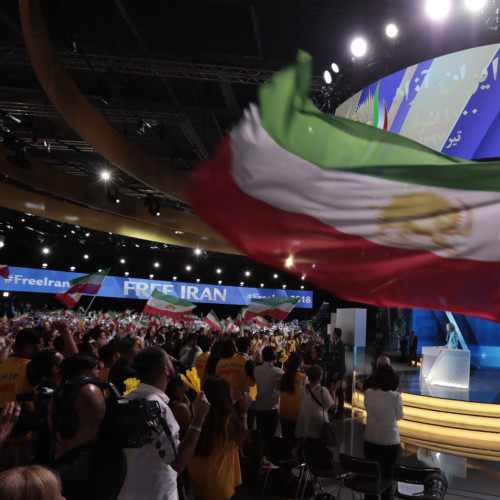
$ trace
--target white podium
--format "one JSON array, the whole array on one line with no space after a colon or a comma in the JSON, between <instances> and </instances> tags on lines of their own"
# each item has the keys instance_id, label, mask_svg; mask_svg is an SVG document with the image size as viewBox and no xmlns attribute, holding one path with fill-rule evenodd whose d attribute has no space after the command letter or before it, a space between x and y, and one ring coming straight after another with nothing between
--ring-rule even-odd
<instances>
[{"instance_id":1,"label":"white podium","mask_svg":"<svg viewBox=\"0 0 500 500\"><path fill-rule=\"evenodd\" d=\"M470 350L453 349L431 346L423 346L422 349L423 360L422 361L421 374L429 384L456 388L468 388L470 381Z\"/></svg>"}]
</instances>

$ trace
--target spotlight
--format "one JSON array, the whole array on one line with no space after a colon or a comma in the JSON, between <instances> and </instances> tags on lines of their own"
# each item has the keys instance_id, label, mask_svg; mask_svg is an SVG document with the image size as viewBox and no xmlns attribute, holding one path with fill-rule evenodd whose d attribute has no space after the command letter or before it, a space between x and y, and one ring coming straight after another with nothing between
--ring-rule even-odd
<instances>
[{"instance_id":1,"label":"spotlight","mask_svg":"<svg viewBox=\"0 0 500 500\"><path fill-rule=\"evenodd\" d=\"M425 7L427 13L430 18L437 21L442 20L448 15L451 8L451 4L450 0L427 0Z\"/></svg>"},{"instance_id":2,"label":"spotlight","mask_svg":"<svg viewBox=\"0 0 500 500\"><path fill-rule=\"evenodd\" d=\"M42 263L42 267L45 268L47 268L48 264L46 263Z\"/></svg>"},{"instance_id":3,"label":"spotlight","mask_svg":"<svg viewBox=\"0 0 500 500\"><path fill-rule=\"evenodd\" d=\"M109 172L104 170L104 171L101 172L101 179L105 181L109 180L110 178L111 177Z\"/></svg>"},{"instance_id":4,"label":"spotlight","mask_svg":"<svg viewBox=\"0 0 500 500\"><path fill-rule=\"evenodd\" d=\"M177 280L177 276L173 276L173 281L176 281Z\"/></svg>"},{"instance_id":5,"label":"spotlight","mask_svg":"<svg viewBox=\"0 0 500 500\"><path fill-rule=\"evenodd\" d=\"M246 271L245 274L245 276L249 277L251 275L250 271Z\"/></svg>"},{"instance_id":6,"label":"spotlight","mask_svg":"<svg viewBox=\"0 0 500 500\"><path fill-rule=\"evenodd\" d=\"M186 271L191 271L191 269L192 269L190 265L187 265L186 267Z\"/></svg>"},{"instance_id":7,"label":"spotlight","mask_svg":"<svg viewBox=\"0 0 500 500\"><path fill-rule=\"evenodd\" d=\"M286 259L285 263L285 267L289 268L292 267L293 267L294 263L293 257L291 256L290 256Z\"/></svg>"},{"instance_id":8,"label":"spotlight","mask_svg":"<svg viewBox=\"0 0 500 500\"><path fill-rule=\"evenodd\" d=\"M304 285L301 285L300 289L301 288L302 291L304 289Z\"/></svg>"},{"instance_id":9,"label":"spotlight","mask_svg":"<svg viewBox=\"0 0 500 500\"><path fill-rule=\"evenodd\" d=\"M153 279L154 277L153 273L152 275L151 273L149 276L150 279Z\"/></svg>"},{"instance_id":10,"label":"spotlight","mask_svg":"<svg viewBox=\"0 0 500 500\"><path fill-rule=\"evenodd\" d=\"M150 124L143 119L140 119L137 126L136 131L137 134L142 136L143 135L145 134L147 129L149 128L150 129L152 128Z\"/></svg>"},{"instance_id":11,"label":"spotlight","mask_svg":"<svg viewBox=\"0 0 500 500\"><path fill-rule=\"evenodd\" d=\"M196 248L194 251L195 255L199 255L201 254L201 250L200 248Z\"/></svg>"},{"instance_id":12,"label":"spotlight","mask_svg":"<svg viewBox=\"0 0 500 500\"><path fill-rule=\"evenodd\" d=\"M3 293L3 297L8 297L9 296L9 292L8 291L4 291Z\"/></svg>"},{"instance_id":13,"label":"spotlight","mask_svg":"<svg viewBox=\"0 0 500 500\"><path fill-rule=\"evenodd\" d=\"M240 286L244 286L244 282L240 282Z\"/></svg>"},{"instance_id":14,"label":"spotlight","mask_svg":"<svg viewBox=\"0 0 500 500\"><path fill-rule=\"evenodd\" d=\"M84 254L84 256L83 256L85 260L88 260L89 259L89 255L88 254Z\"/></svg>"},{"instance_id":15,"label":"spotlight","mask_svg":"<svg viewBox=\"0 0 500 500\"><path fill-rule=\"evenodd\" d=\"M196 280L197 283L200 283L200 279L198 277Z\"/></svg>"},{"instance_id":16,"label":"spotlight","mask_svg":"<svg viewBox=\"0 0 500 500\"><path fill-rule=\"evenodd\" d=\"M354 57L362 57L366 54L367 50L367 42L362 38L357 37L353 40L351 44L351 51Z\"/></svg>"},{"instance_id":17,"label":"spotlight","mask_svg":"<svg viewBox=\"0 0 500 500\"><path fill-rule=\"evenodd\" d=\"M335 73L339 73L340 69L339 67L336 63L332 63L331 66L332 71Z\"/></svg>"},{"instance_id":18,"label":"spotlight","mask_svg":"<svg viewBox=\"0 0 500 500\"><path fill-rule=\"evenodd\" d=\"M222 271L219 267L216 271L217 274L221 274Z\"/></svg>"},{"instance_id":19,"label":"spotlight","mask_svg":"<svg viewBox=\"0 0 500 500\"><path fill-rule=\"evenodd\" d=\"M282 285L282 288L285 289L287 288L287 285L283 284L285 285Z\"/></svg>"},{"instance_id":20,"label":"spotlight","mask_svg":"<svg viewBox=\"0 0 500 500\"><path fill-rule=\"evenodd\" d=\"M301 280L305 280L306 276L305 274L301 276Z\"/></svg>"},{"instance_id":21,"label":"spotlight","mask_svg":"<svg viewBox=\"0 0 500 500\"><path fill-rule=\"evenodd\" d=\"M4 247L4 242L2 241L0 241L0 248Z\"/></svg>"},{"instance_id":22,"label":"spotlight","mask_svg":"<svg viewBox=\"0 0 500 500\"><path fill-rule=\"evenodd\" d=\"M75 271L76 267L75 269L75 266L71 266L70 269L70 271Z\"/></svg>"},{"instance_id":23,"label":"spotlight","mask_svg":"<svg viewBox=\"0 0 500 500\"><path fill-rule=\"evenodd\" d=\"M395 38L398 34L398 29L396 25L391 23L387 25L385 30L386 34L389 38Z\"/></svg>"},{"instance_id":24,"label":"spotlight","mask_svg":"<svg viewBox=\"0 0 500 500\"><path fill-rule=\"evenodd\" d=\"M273 276L276 280L278 278L278 274L274 274Z\"/></svg>"},{"instance_id":25,"label":"spotlight","mask_svg":"<svg viewBox=\"0 0 500 500\"><path fill-rule=\"evenodd\" d=\"M264 283L261 283L260 286L262 289L264 287Z\"/></svg>"},{"instance_id":26,"label":"spotlight","mask_svg":"<svg viewBox=\"0 0 500 500\"><path fill-rule=\"evenodd\" d=\"M49 248L45 247L42 249L43 254L48 254L50 252Z\"/></svg>"},{"instance_id":27,"label":"spotlight","mask_svg":"<svg viewBox=\"0 0 500 500\"><path fill-rule=\"evenodd\" d=\"M160 263L159 262L155 262L154 265L155 268L159 268L160 267Z\"/></svg>"},{"instance_id":28,"label":"spotlight","mask_svg":"<svg viewBox=\"0 0 500 500\"><path fill-rule=\"evenodd\" d=\"M129 276L129 272L125 272L124 274L126 277Z\"/></svg>"},{"instance_id":29,"label":"spotlight","mask_svg":"<svg viewBox=\"0 0 500 500\"><path fill-rule=\"evenodd\" d=\"M323 78L326 84L328 84L332 83L332 77L329 71L327 70L325 70L323 74Z\"/></svg>"},{"instance_id":30,"label":"spotlight","mask_svg":"<svg viewBox=\"0 0 500 500\"><path fill-rule=\"evenodd\" d=\"M220 279L218 282L219 285L222 285L222 281Z\"/></svg>"},{"instance_id":31,"label":"spotlight","mask_svg":"<svg viewBox=\"0 0 500 500\"><path fill-rule=\"evenodd\" d=\"M125 259L122 258L120 261L121 264L124 264L126 262Z\"/></svg>"}]
</instances>

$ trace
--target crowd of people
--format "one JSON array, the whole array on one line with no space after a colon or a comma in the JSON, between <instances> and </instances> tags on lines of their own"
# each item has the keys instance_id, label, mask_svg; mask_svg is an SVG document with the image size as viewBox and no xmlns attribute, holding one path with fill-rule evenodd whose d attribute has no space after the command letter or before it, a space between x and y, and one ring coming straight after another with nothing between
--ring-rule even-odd
<instances>
[{"instance_id":1,"label":"crowd of people","mask_svg":"<svg viewBox=\"0 0 500 500\"><path fill-rule=\"evenodd\" d=\"M322 339L305 335L296 323L274 325L271 330L243 328L241 332L209 330L198 321L182 321L154 326L140 327L132 321L117 323L95 315L90 322L46 313L15 321L4 319L0 324L0 471L0 498L36 498L23 495L20 484L26 483L26 488L38 487L58 494L39 498L94 499L182 499L187 489L196 499L209 500L229 499L242 481L239 449L249 438L249 430L255 431L265 440L279 434L295 443L305 439L321 442L321 424L343 416L343 380L345 376L345 351L340 328L334 329L332 346ZM161 413L160 424L152 441L135 447L121 448L109 441L102 431L106 412L107 382L111 382L127 401L144 400L157 402ZM367 390L368 423L365 450L367 454L380 453L378 446L387 446L377 441L370 419L382 406L392 404L397 410L395 419L402 417L400 395L380 398L379 392L387 392L387 381L376 380L373 398ZM197 391L187 385L185 375L195 367L202 389ZM43 474L34 474L34 467L45 467ZM34 475L45 478L35 485ZM390 446L395 447L393 426Z\"/></svg>"}]
</instances>

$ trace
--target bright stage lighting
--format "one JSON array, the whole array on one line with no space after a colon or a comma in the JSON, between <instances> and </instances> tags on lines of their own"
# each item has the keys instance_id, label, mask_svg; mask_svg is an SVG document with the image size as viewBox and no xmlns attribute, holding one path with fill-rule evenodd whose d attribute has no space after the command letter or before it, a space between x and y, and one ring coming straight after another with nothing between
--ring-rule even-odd
<instances>
[{"instance_id":1,"label":"bright stage lighting","mask_svg":"<svg viewBox=\"0 0 500 500\"><path fill-rule=\"evenodd\" d=\"M478 11L484 7L486 3L486 0L464 0L465 7L469 10L473 12L477 12Z\"/></svg>"},{"instance_id":2,"label":"bright stage lighting","mask_svg":"<svg viewBox=\"0 0 500 500\"><path fill-rule=\"evenodd\" d=\"M367 42L362 38L356 38L352 41L351 46L351 50L352 54L356 57L362 57L366 54L367 50Z\"/></svg>"},{"instance_id":3,"label":"bright stage lighting","mask_svg":"<svg viewBox=\"0 0 500 500\"><path fill-rule=\"evenodd\" d=\"M386 26L386 31L385 29L386 35L390 38L395 38L398 34L398 29L396 25L391 23Z\"/></svg>"},{"instance_id":4,"label":"bright stage lighting","mask_svg":"<svg viewBox=\"0 0 500 500\"><path fill-rule=\"evenodd\" d=\"M323 74L323 78L326 84L328 84L332 83L332 77L329 71L327 69Z\"/></svg>"},{"instance_id":5,"label":"bright stage lighting","mask_svg":"<svg viewBox=\"0 0 500 500\"><path fill-rule=\"evenodd\" d=\"M449 13L451 8L451 4L450 0L427 0L425 8L428 15L431 19L436 20L443 20Z\"/></svg>"},{"instance_id":6,"label":"bright stage lighting","mask_svg":"<svg viewBox=\"0 0 500 500\"><path fill-rule=\"evenodd\" d=\"M332 71L335 73L339 73L340 69L339 67L336 63L332 63L331 66Z\"/></svg>"}]
</instances>

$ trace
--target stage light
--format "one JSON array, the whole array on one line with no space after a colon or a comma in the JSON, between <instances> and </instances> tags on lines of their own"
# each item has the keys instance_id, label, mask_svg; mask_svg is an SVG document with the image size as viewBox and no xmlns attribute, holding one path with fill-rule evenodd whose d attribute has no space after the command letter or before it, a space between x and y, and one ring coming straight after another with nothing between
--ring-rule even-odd
<instances>
[{"instance_id":1,"label":"stage light","mask_svg":"<svg viewBox=\"0 0 500 500\"><path fill-rule=\"evenodd\" d=\"M125 272L124 274L126 277L129 276L129 272Z\"/></svg>"},{"instance_id":2,"label":"stage light","mask_svg":"<svg viewBox=\"0 0 500 500\"><path fill-rule=\"evenodd\" d=\"M219 267L216 271L217 274L221 274L222 271Z\"/></svg>"},{"instance_id":3,"label":"stage light","mask_svg":"<svg viewBox=\"0 0 500 500\"><path fill-rule=\"evenodd\" d=\"M301 276L301 280L305 280L306 276L305 274Z\"/></svg>"},{"instance_id":4,"label":"stage light","mask_svg":"<svg viewBox=\"0 0 500 500\"><path fill-rule=\"evenodd\" d=\"M274 274L273 276L276 280L278 278L278 274Z\"/></svg>"},{"instance_id":5,"label":"stage light","mask_svg":"<svg viewBox=\"0 0 500 500\"><path fill-rule=\"evenodd\" d=\"M244 286L244 282L240 282L240 286Z\"/></svg>"},{"instance_id":6,"label":"stage light","mask_svg":"<svg viewBox=\"0 0 500 500\"><path fill-rule=\"evenodd\" d=\"M367 50L367 42L362 38L358 37L353 40L351 44L351 50L352 54L356 57L362 57L366 54Z\"/></svg>"},{"instance_id":7,"label":"stage light","mask_svg":"<svg viewBox=\"0 0 500 500\"><path fill-rule=\"evenodd\" d=\"M392 23L387 25L385 30L386 34L389 38L395 38L398 34L398 29L396 25Z\"/></svg>"},{"instance_id":8,"label":"stage light","mask_svg":"<svg viewBox=\"0 0 500 500\"><path fill-rule=\"evenodd\" d=\"M480 10L485 6L486 2L486 0L464 0L465 7L469 10L473 12L476 12Z\"/></svg>"},{"instance_id":9,"label":"stage light","mask_svg":"<svg viewBox=\"0 0 500 500\"><path fill-rule=\"evenodd\" d=\"M45 268L49 265L46 263L42 263L42 267Z\"/></svg>"},{"instance_id":10,"label":"stage light","mask_svg":"<svg viewBox=\"0 0 500 500\"><path fill-rule=\"evenodd\" d=\"M110 173L106 171L102 171L101 174L101 179L105 181L109 180L110 178Z\"/></svg>"},{"instance_id":11,"label":"stage light","mask_svg":"<svg viewBox=\"0 0 500 500\"><path fill-rule=\"evenodd\" d=\"M290 256L286 259L285 263L285 267L289 268L292 267L293 267L294 263L293 257L291 256Z\"/></svg>"},{"instance_id":12,"label":"stage light","mask_svg":"<svg viewBox=\"0 0 500 500\"><path fill-rule=\"evenodd\" d=\"M119 190L118 186L108 184L106 187L106 199L112 203L116 204L120 203L120 197Z\"/></svg>"},{"instance_id":13,"label":"stage light","mask_svg":"<svg viewBox=\"0 0 500 500\"><path fill-rule=\"evenodd\" d=\"M200 279L198 277L196 280L197 283L200 283Z\"/></svg>"},{"instance_id":14,"label":"stage light","mask_svg":"<svg viewBox=\"0 0 500 500\"><path fill-rule=\"evenodd\" d=\"M176 281L177 280L177 276L173 276L173 281Z\"/></svg>"},{"instance_id":15,"label":"stage light","mask_svg":"<svg viewBox=\"0 0 500 500\"><path fill-rule=\"evenodd\" d=\"M249 277L251 275L250 271L247 270L245 273L245 276Z\"/></svg>"},{"instance_id":16,"label":"stage light","mask_svg":"<svg viewBox=\"0 0 500 500\"><path fill-rule=\"evenodd\" d=\"M143 119L140 119L137 126L136 131L137 134L140 135L144 135L146 131L147 128L152 129L151 124L150 124Z\"/></svg>"},{"instance_id":17,"label":"stage light","mask_svg":"<svg viewBox=\"0 0 500 500\"><path fill-rule=\"evenodd\" d=\"M264 287L264 283L261 283L260 286L262 289Z\"/></svg>"},{"instance_id":18,"label":"stage light","mask_svg":"<svg viewBox=\"0 0 500 500\"><path fill-rule=\"evenodd\" d=\"M70 271L75 271L76 267L75 269L75 266L71 266L70 269Z\"/></svg>"},{"instance_id":19,"label":"stage light","mask_svg":"<svg viewBox=\"0 0 500 500\"><path fill-rule=\"evenodd\" d=\"M4 247L4 242L2 241L0 241L0 248Z\"/></svg>"},{"instance_id":20,"label":"stage light","mask_svg":"<svg viewBox=\"0 0 500 500\"><path fill-rule=\"evenodd\" d=\"M222 285L222 281L220 279L218 282L219 285Z\"/></svg>"},{"instance_id":21,"label":"stage light","mask_svg":"<svg viewBox=\"0 0 500 500\"><path fill-rule=\"evenodd\" d=\"M160 267L160 263L159 262L155 262L154 265L155 268L159 268Z\"/></svg>"},{"instance_id":22,"label":"stage light","mask_svg":"<svg viewBox=\"0 0 500 500\"><path fill-rule=\"evenodd\" d=\"M332 77L329 71L327 70L325 70L323 74L323 78L326 84L331 84L332 82Z\"/></svg>"},{"instance_id":23,"label":"stage light","mask_svg":"<svg viewBox=\"0 0 500 500\"><path fill-rule=\"evenodd\" d=\"M201 254L201 250L200 248L196 248L194 251L195 255L199 255Z\"/></svg>"},{"instance_id":24,"label":"stage light","mask_svg":"<svg viewBox=\"0 0 500 500\"><path fill-rule=\"evenodd\" d=\"M90 233L86 232L88 233L85 233L86 238L87 237L90 237Z\"/></svg>"},{"instance_id":25,"label":"stage light","mask_svg":"<svg viewBox=\"0 0 500 500\"><path fill-rule=\"evenodd\" d=\"M9 292L8 291L4 291L3 293L3 297L8 297L9 296Z\"/></svg>"},{"instance_id":26,"label":"stage light","mask_svg":"<svg viewBox=\"0 0 500 500\"><path fill-rule=\"evenodd\" d=\"M191 271L191 269L192 269L190 265L187 265L186 268L187 271Z\"/></svg>"},{"instance_id":27,"label":"stage light","mask_svg":"<svg viewBox=\"0 0 500 500\"><path fill-rule=\"evenodd\" d=\"M287 288L287 285L283 284L285 285L282 285L282 288L285 289Z\"/></svg>"},{"instance_id":28,"label":"stage light","mask_svg":"<svg viewBox=\"0 0 500 500\"><path fill-rule=\"evenodd\" d=\"M300 289L301 287L301 290L304 290L304 285L301 285Z\"/></svg>"},{"instance_id":29,"label":"stage light","mask_svg":"<svg viewBox=\"0 0 500 500\"><path fill-rule=\"evenodd\" d=\"M121 264L124 264L126 262L125 259L122 258L120 261Z\"/></svg>"},{"instance_id":30,"label":"stage light","mask_svg":"<svg viewBox=\"0 0 500 500\"><path fill-rule=\"evenodd\" d=\"M145 200L145 202L148 208L149 213L155 217L159 217L160 215L160 204L159 200L157 200L152 196L148 196Z\"/></svg>"},{"instance_id":31,"label":"stage light","mask_svg":"<svg viewBox=\"0 0 500 500\"><path fill-rule=\"evenodd\" d=\"M42 251L44 254L48 254L50 252L49 248L45 247L42 249Z\"/></svg>"},{"instance_id":32,"label":"stage light","mask_svg":"<svg viewBox=\"0 0 500 500\"><path fill-rule=\"evenodd\" d=\"M174 234L180 235L184 234L184 232L179 230L176 230L175 229Z\"/></svg>"},{"instance_id":33,"label":"stage light","mask_svg":"<svg viewBox=\"0 0 500 500\"><path fill-rule=\"evenodd\" d=\"M425 7L427 13L430 18L437 21L442 20L448 15L451 7L451 3L450 0L427 0Z\"/></svg>"},{"instance_id":34,"label":"stage light","mask_svg":"<svg viewBox=\"0 0 500 500\"><path fill-rule=\"evenodd\" d=\"M151 273L149 276L150 279L153 279L154 277L153 273L152 275Z\"/></svg>"},{"instance_id":35,"label":"stage light","mask_svg":"<svg viewBox=\"0 0 500 500\"><path fill-rule=\"evenodd\" d=\"M89 255L88 254L84 254L83 258L84 256L84 259L88 260L89 259Z\"/></svg>"},{"instance_id":36,"label":"stage light","mask_svg":"<svg viewBox=\"0 0 500 500\"><path fill-rule=\"evenodd\" d=\"M339 73L340 69L339 67L336 63L332 63L331 66L332 71L335 73Z\"/></svg>"}]
</instances>

